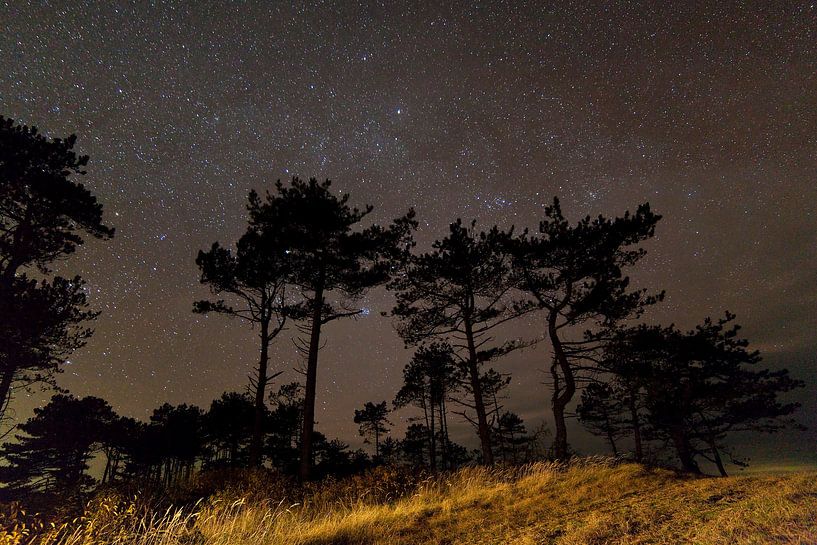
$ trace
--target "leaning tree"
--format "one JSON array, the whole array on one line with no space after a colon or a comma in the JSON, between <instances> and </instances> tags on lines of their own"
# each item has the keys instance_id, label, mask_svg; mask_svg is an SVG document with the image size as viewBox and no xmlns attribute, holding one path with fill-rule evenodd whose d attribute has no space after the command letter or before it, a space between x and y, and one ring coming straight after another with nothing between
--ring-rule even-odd
<instances>
[{"instance_id":1,"label":"leaning tree","mask_svg":"<svg viewBox=\"0 0 817 545\"><path fill-rule=\"evenodd\" d=\"M299 476L304 480L309 479L313 460L313 438L318 359L322 326L341 318L357 316L363 311L355 303L368 289L386 282L392 273L395 264L412 245L411 234L416 225L411 211L387 228L375 225L360 229L360 224L372 210L371 206L361 209L349 206L349 194L338 195L331 191L331 181L320 183L314 178L306 182L294 177L289 186L277 181L274 192L268 192L265 199L250 209L251 223L259 234L275 233L286 245L286 253L290 266L289 283L297 288L304 300L306 323L302 328L306 338L301 340L299 345L307 354Z\"/></svg>"},{"instance_id":2,"label":"leaning tree","mask_svg":"<svg viewBox=\"0 0 817 545\"><path fill-rule=\"evenodd\" d=\"M39 380L49 381L71 351L82 345L91 332L79 324L96 316L87 310L81 278L67 279L59 277L36 282L26 275L34 269L40 277L49 273L51 264L70 255L84 242L83 234L107 240L114 231L102 223L102 207L91 192L74 179L85 172L88 156L77 156L73 150L76 140L74 134L65 139L44 137L35 128L17 124L12 120L0 116L0 419L8 406L14 384L26 385Z\"/></svg>"},{"instance_id":3,"label":"leaning tree","mask_svg":"<svg viewBox=\"0 0 817 545\"><path fill-rule=\"evenodd\" d=\"M606 337L605 331L622 319L638 317L645 307L661 299L664 294L650 295L644 290L631 290L623 269L635 265L646 253L639 243L653 236L656 223L661 217L652 212L648 204L640 205L635 214L625 213L623 217L611 219L600 216L594 219L588 216L572 226L564 216L557 198L547 209L537 234L524 233L510 242L509 249L514 256L514 266L519 288L530 296L543 315L544 335L552 344L553 355L550 367L553 386L552 407L555 422L554 455L561 460L569 456L565 410L577 391L577 374L584 368L595 365L599 342ZM569 333L583 326L588 328L583 338L571 340Z\"/></svg>"}]
</instances>

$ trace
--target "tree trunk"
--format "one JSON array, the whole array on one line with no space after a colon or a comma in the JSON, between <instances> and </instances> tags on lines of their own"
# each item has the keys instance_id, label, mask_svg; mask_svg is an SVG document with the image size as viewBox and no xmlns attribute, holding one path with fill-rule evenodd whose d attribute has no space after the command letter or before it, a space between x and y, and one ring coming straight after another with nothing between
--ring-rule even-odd
<instances>
[{"instance_id":1,"label":"tree trunk","mask_svg":"<svg viewBox=\"0 0 817 545\"><path fill-rule=\"evenodd\" d=\"M299 474L301 480L305 481L310 478L312 462L312 438L314 427L317 367L323 304L323 276L321 275L315 290L312 313L312 318L309 351L307 363L305 391L300 455Z\"/></svg>"},{"instance_id":2,"label":"tree trunk","mask_svg":"<svg viewBox=\"0 0 817 545\"><path fill-rule=\"evenodd\" d=\"M638 409L636 405L636 392L631 389L628 401L628 404L631 415L631 423L633 431L635 453L636 461L641 462L643 459L643 449L639 415L638 414Z\"/></svg>"},{"instance_id":3,"label":"tree trunk","mask_svg":"<svg viewBox=\"0 0 817 545\"><path fill-rule=\"evenodd\" d=\"M567 406L574 396L576 389L574 376L561 342L559 338L556 323L558 312L551 310L548 321L548 334L554 350L554 364L551 369L554 379L558 379L557 370L561 370L564 381L564 387L555 387L552 402L553 413L555 422L556 432L553 445L554 455L557 460L565 460L568 456L568 448L565 412Z\"/></svg>"},{"instance_id":4,"label":"tree trunk","mask_svg":"<svg viewBox=\"0 0 817 545\"><path fill-rule=\"evenodd\" d=\"M380 446L379 439L379 429L378 424L379 423L375 422L375 444L376 448L375 457L379 459L379 444Z\"/></svg>"},{"instance_id":5,"label":"tree trunk","mask_svg":"<svg viewBox=\"0 0 817 545\"><path fill-rule=\"evenodd\" d=\"M701 474L700 468L694 458L690 444L686 437L682 431L672 431L672 439L682 466L683 470L695 474Z\"/></svg>"},{"instance_id":6,"label":"tree trunk","mask_svg":"<svg viewBox=\"0 0 817 545\"><path fill-rule=\"evenodd\" d=\"M102 477L101 478L100 484L104 485L108 480L112 465L112 460L113 454L108 448L105 452L106 462Z\"/></svg>"},{"instance_id":7,"label":"tree trunk","mask_svg":"<svg viewBox=\"0 0 817 545\"><path fill-rule=\"evenodd\" d=\"M24 245L25 239L31 229L32 212L30 206L28 206L23 219L18 225L13 234L11 247L9 250L10 259L6 269L2 271L2 276L0 276L0 281L4 287L10 288L17 271L23 264L23 260L19 257L20 251L20 247Z\"/></svg>"},{"instance_id":8,"label":"tree trunk","mask_svg":"<svg viewBox=\"0 0 817 545\"><path fill-rule=\"evenodd\" d=\"M451 469L448 450L449 446L449 440L444 395L439 402L439 412L440 432L442 444L441 447L441 464L443 469Z\"/></svg>"},{"instance_id":9,"label":"tree trunk","mask_svg":"<svg viewBox=\"0 0 817 545\"><path fill-rule=\"evenodd\" d=\"M255 397L255 410L253 430L250 449L250 458L249 462L251 467L257 467L261 466L263 435L264 430L265 402L265 391L267 380L269 333L269 328L270 316L265 316L261 322L261 346ZM262 307L266 306L262 297Z\"/></svg>"},{"instance_id":10,"label":"tree trunk","mask_svg":"<svg viewBox=\"0 0 817 545\"><path fill-rule=\"evenodd\" d=\"M10 362L7 362L7 366L0 377L0 422L1 424L7 407L10 402L11 388L15 372L14 368Z\"/></svg>"},{"instance_id":11,"label":"tree trunk","mask_svg":"<svg viewBox=\"0 0 817 545\"><path fill-rule=\"evenodd\" d=\"M490 430L488 425L486 411L482 395L482 390L472 326L469 316L464 321L465 331L469 354L468 367L471 385L473 391L475 410L477 415L478 429L478 433L480 440L483 462L486 465L493 465L494 461L491 446Z\"/></svg>"},{"instance_id":12,"label":"tree trunk","mask_svg":"<svg viewBox=\"0 0 817 545\"><path fill-rule=\"evenodd\" d=\"M724 464L714 440L709 441L711 452L713 456L713 459L719 472L722 477L728 477Z\"/></svg>"},{"instance_id":13,"label":"tree trunk","mask_svg":"<svg viewBox=\"0 0 817 545\"><path fill-rule=\"evenodd\" d=\"M433 400L430 400L430 411L429 409L430 417L430 463L432 471L436 471L437 450L436 439L435 413L434 408L434 404Z\"/></svg>"},{"instance_id":14,"label":"tree trunk","mask_svg":"<svg viewBox=\"0 0 817 545\"><path fill-rule=\"evenodd\" d=\"M618 452L614 437L612 431L612 425L610 422L609 417L607 420L607 432L608 440L612 449L612 453L614 457L618 457Z\"/></svg>"}]
</instances>

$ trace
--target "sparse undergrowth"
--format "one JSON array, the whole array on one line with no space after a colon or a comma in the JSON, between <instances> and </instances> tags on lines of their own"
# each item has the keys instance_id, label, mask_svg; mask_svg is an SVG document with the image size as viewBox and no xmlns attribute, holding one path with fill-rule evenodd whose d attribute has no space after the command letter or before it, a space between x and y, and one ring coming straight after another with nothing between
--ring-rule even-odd
<instances>
[{"instance_id":1,"label":"sparse undergrowth","mask_svg":"<svg viewBox=\"0 0 817 545\"><path fill-rule=\"evenodd\" d=\"M666 470L599 460L583 461L567 466L541 463L513 469L470 468L401 488L399 475L382 469L366 479L358 477L306 492L305 499L293 505L289 500L266 498L257 490L245 491L240 498L226 492L199 503L194 508L174 509L148 514L134 502L113 496L97 498L82 517L62 525L33 528L17 524L0 531L0 545L66 545L117 544L139 545L410 544L603 544L718 544L817 543L817 473L798 473L779 476L746 476L723 478L691 478Z\"/></svg>"}]
</instances>

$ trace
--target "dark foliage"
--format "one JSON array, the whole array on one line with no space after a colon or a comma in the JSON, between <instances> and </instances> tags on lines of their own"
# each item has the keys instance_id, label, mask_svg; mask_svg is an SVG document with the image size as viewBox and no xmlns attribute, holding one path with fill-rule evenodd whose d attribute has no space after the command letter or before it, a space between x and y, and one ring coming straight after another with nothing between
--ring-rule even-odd
<instances>
[{"instance_id":1,"label":"dark foliage","mask_svg":"<svg viewBox=\"0 0 817 545\"><path fill-rule=\"evenodd\" d=\"M428 339L449 342L470 386L471 404L484 459L487 464L492 464L491 436L486 407L480 384L481 369L484 364L522 346L518 339L497 343L492 335L495 328L531 310L533 306L514 298L515 281L509 256L505 251L511 233L501 231L495 227L487 232L476 232L474 223L466 227L459 221L451 224L448 237L434 242L431 252L412 257L404 263L404 271L389 284L395 292L398 300L392 314L398 318L397 329L407 344L418 344Z\"/></svg>"},{"instance_id":2,"label":"dark foliage","mask_svg":"<svg viewBox=\"0 0 817 545\"><path fill-rule=\"evenodd\" d=\"M96 316L87 310L82 281L79 277L70 280L59 277L38 282L26 275L33 268L40 276L48 274L52 263L73 253L84 241L83 234L105 239L113 236L113 230L102 223L102 207L90 191L72 178L83 174L89 157L76 155L73 149L77 137L49 139L39 134L36 128L18 124L0 115L0 340L0 419L4 414L14 388L42 381L49 382L67 355L83 344L91 331L78 325Z\"/></svg>"},{"instance_id":3,"label":"dark foliage","mask_svg":"<svg viewBox=\"0 0 817 545\"><path fill-rule=\"evenodd\" d=\"M577 390L577 374L582 368L595 364L593 356L606 330L621 319L638 317L645 307L661 299L664 294L648 295L645 290L631 290L623 269L637 263L645 254L645 250L636 245L653 236L655 227L660 217L652 212L648 204L640 205L635 214L625 213L623 217L610 219L600 216L594 219L586 217L572 227L564 216L557 198L545 211L545 218L540 224L537 235L525 233L513 240L509 247L514 256L514 267L521 289L529 295L544 315L544 332L553 347L553 359L550 367L553 387L552 406L555 422L554 455L562 460L568 456L567 432L565 411ZM587 325L596 326L580 341L570 341L565 338L570 329Z\"/></svg>"},{"instance_id":4,"label":"dark foliage","mask_svg":"<svg viewBox=\"0 0 817 545\"><path fill-rule=\"evenodd\" d=\"M322 325L336 319L358 315L361 311L353 303L370 288L387 282L394 268L395 260L400 260L412 244L411 233L416 225L411 211L388 228L373 225L358 231L354 230L371 211L371 205L362 210L349 206L348 195L337 196L330 189L331 181L319 183L315 178L305 182L295 177L289 186L277 181L274 193L267 193L263 200L255 194L251 195L250 213L253 229L263 237L270 233L286 242L286 254L291 265L289 282L298 288L305 301L303 307L307 322L301 330L307 338L301 341L301 347L307 355L300 465L300 477L305 480L310 477L311 468L318 355Z\"/></svg>"},{"instance_id":5,"label":"dark foliage","mask_svg":"<svg viewBox=\"0 0 817 545\"><path fill-rule=\"evenodd\" d=\"M365 438L365 442L369 443L374 438L375 450L375 459L379 459L380 455L380 437L390 429L387 426L392 424L388 419L389 411L385 400L380 403L366 402L363 408L355 411L354 422L359 425L359 434Z\"/></svg>"},{"instance_id":6,"label":"dark foliage","mask_svg":"<svg viewBox=\"0 0 817 545\"><path fill-rule=\"evenodd\" d=\"M443 468L450 467L448 452L445 448L449 441L448 422L448 405L463 379L461 371L456 364L451 346L445 343L434 343L420 347L403 370L403 385L395 397L394 406L398 409L408 406L414 406L422 411L422 420L428 433L429 464L432 471L437 469L437 454L441 454Z\"/></svg>"},{"instance_id":7,"label":"dark foliage","mask_svg":"<svg viewBox=\"0 0 817 545\"><path fill-rule=\"evenodd\" d=\"M45 407L35 409L35 415L17 428L22 432L15 436L16 441L4 444L2 453L7 465L0 466L0 482L7 484L2 493L6 500L35 497L46 494L67 498L87 493L95 481L86 474L89 462L105 441L109 428L117 417L106 401L95 397L76 398L70 395L57 394Z\"/></svg>"},{"instance_id":8,"label":"dark foliage","mask_svg":"<svg viewBox=\"0 0 817 545\"><path fill-rule=\"evenodd\" d=\"M215 296L229 296L229 302L223 299L197 301L194 305L194 311L200 313L214 312L242 319L259 329L259 360L251 380L254 402L254 418L249 453L250 465L257 466L262 463L263 433L264 420L267 409L265 404L267 383L280 373L269 376L269 348L272 342L285 328L288 318L302 318L303 308L287 299L287 287L292 278L293 265L288 248L289 242L278 230L261 229L251 221L246 233L239 239L235 253L215 242L208 252L200 251L196 260L201 273L201 282L208 285ZM248 210L252 219L261 205L257 193L251 192L249 198Z\"/></svg>"}]
</instances>

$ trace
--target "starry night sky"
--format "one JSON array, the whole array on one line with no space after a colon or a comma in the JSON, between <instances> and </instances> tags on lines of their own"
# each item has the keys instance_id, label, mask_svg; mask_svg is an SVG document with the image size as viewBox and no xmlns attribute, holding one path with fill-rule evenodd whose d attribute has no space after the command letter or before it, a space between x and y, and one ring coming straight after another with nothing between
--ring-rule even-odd
<instances>
[{"instance_id":1,"label":"starry night sky","mask_svg":"<svg viewBox=\"0 0 817 545\"><path fill-rule=\"evenodd\" d=\"M195 254L216 240L230 244L244 231L246 193L292 176L329 178L357 204L374 204L373 221L386 222L413 206L418 212L420 250L444 233L452 220L478 218L481 226L536 227L544 206L557 194L570 218L601 213L614 216L647 200L663 217L645 260L632 274L635 285L667 289L668 299L645 318L686 327L728 309L736 313L746 335L771 367L786 366L810 385L795 396L806 405L799 416L813 431L776 438L748 437L756 462L817 461L817 72L817 4L810 2L703 3L569 2L449 4L434 8L431 3L279 2L0 2L0 113L59 137L76 132L80 151L91 157L85 182L105 205L106 221L118 230L112 242L91 242L58 268L63 273L80 272L91 284L91 304L102 312L89 345L75 354L58 382L78 394L108 398L119 412L145 419L162 402L208 404L225 390L243 390L258 353L253 331L222 316L193 315L191 302L208 294L198 283ZM359 445L352 410L368 400L392 399L409 355L382 312L391 308L391 296L377 289L361 302L369 316L328 325L319 370L317 429ZM507 407L520 413L532 429L547 418L549 391L540 383L549 357L544 344L499 362L514 378ZM294 381L299 358L289 338L281 338L273 348L272 369L286 371L279 381ZM585 451L599 446L572 422L572 440ZM15 401L18 418L26 418L43 394ZM535 319L516 324L515 331L537 336ZM458 439L473 442L473 433L461 424Z\"/></svg>"}]
</instances>

